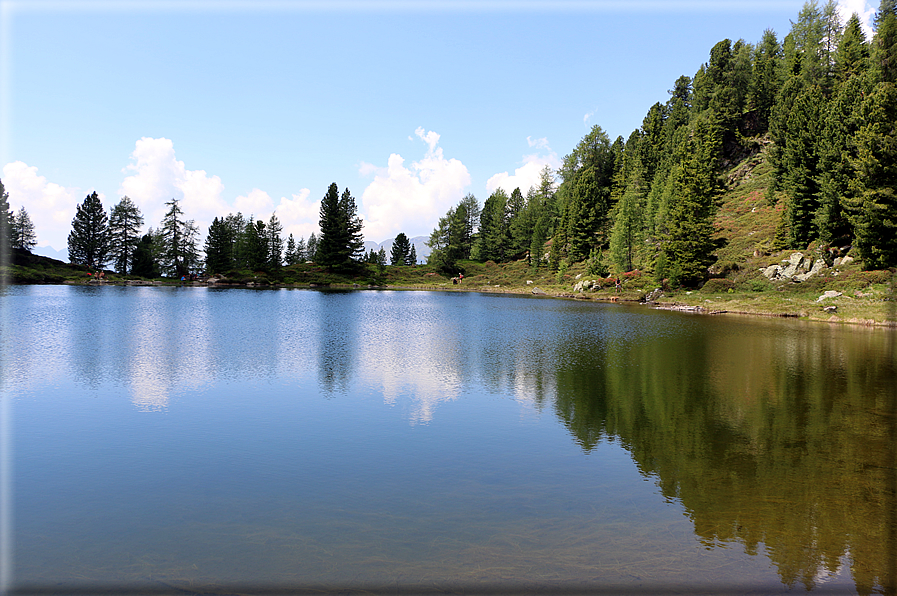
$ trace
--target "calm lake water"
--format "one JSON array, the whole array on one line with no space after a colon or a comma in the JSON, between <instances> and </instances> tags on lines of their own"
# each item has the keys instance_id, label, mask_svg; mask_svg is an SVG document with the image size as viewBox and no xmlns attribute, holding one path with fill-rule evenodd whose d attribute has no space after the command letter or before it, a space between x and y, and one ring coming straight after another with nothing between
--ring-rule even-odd
<instances>
[{"instance_id":1,"label":"calm lake water","mask_svg":"<svg viewBox=\"0 0 897 596\"><path fill-rule=\"evenodd\" d=\"M4 442L6 587L23 594L139 590L192 594L368 590L376 593L717 591L767 594L810 590L894 594L897 577L897 404L893 331L755 318L693 316L634 307L472 293L211 289L207 288L19 286L1 290Z\"/></svg>"}]
</instances>

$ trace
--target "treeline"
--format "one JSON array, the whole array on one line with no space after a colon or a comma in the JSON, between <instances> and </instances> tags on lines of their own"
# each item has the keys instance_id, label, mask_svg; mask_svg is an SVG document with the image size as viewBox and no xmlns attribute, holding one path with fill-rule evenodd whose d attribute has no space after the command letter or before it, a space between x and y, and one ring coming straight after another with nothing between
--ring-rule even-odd
<instances>
[{"instance_id":1,"label":"treeline","mask_svg":"<svg viewBox=\"0 0 897 596\"><path fill-rule=\"evenodd\" d=\"M36 237L34 225L23 205L17 213L12 211L9 202L9 197L1 180L0 182L0 248L5 249L19 249L29 251L36 246Z\"/></svg>"},{"instance_id":2,"label":"treeline","mask_svg":"<svg viewBox=\"0 0 897 596\"><path fill-rule=\"evenodd\" d=\"M814 240L835 247L855 246L868 269L897 265L897 13L897 0L882 0L874 21L875 37L867 41L856 13L843 25L832 0L821 6L815 0L806 3L782 42L768 29L756 45L727 39L716 44L694 76L677 78L666 102L651 105L640 128L613 141L596 125L566 157L558 171L544 170L539 185L525 193L496 190L482 205L470 194L440 219L429 240L430 262L451 273L461 259L504 261L527 258L533 266L557 269L585 260L596 275L640 269L675 284L693 285L705 279L717 244L712 225L722 170L768 144L775 180L767 198L783 207L773 249L803 249Z\"/></svg>"},{"instance_id":3,"label":"treeline","mask_svg":"<svg viewBox=\"0 0 897 596\"><path fill-rule=\"evenodd\" d=\"M320 233L296 240L291 233L284 242L282 225L275 213L265 222L238 213L214 218L201 251L198 227L193 220L186 219L177 198L164 204L169 208L158 226L143 234L144 218L136 204L126 195L107 213L95 191L77 206L68 240L69 261L100 270L111 264L118 273L146 277L182 277L202 272L208 275L243 270L275 273L282 267L311 261L332 269L349 269L363 259L362 221L358 216L355 201L348 188L341 195L335 182L329 188L321 203L319 225ZM7 219L12 217L7 208L3 212ZM34 247L32 226L32 243L26 249Z\"/></svg>"}]
</instances>

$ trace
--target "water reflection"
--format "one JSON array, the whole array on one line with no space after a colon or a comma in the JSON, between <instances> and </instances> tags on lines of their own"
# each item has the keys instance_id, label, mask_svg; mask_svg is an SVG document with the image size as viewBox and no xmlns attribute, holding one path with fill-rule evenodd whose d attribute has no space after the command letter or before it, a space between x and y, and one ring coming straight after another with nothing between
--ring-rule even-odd
<instances>
[{"instance_id":1,"label":"water reflection","mask_svg":"<svg viewBox=\"0 0 897 596\"><path fill-rule=\"evenodd\" d=\"M19 287L1 297L9 313L2 336L17 338L3 377L12 394L58 407L67 397L69 381L140 412L139 419L108 417L132 434L111 436L136 462L108 459L123 478L132 469L149 470L131 488L136 495L163 484L176 469L178 503L211 502L210 509L173 508L173 518L217 532L237 514L252 534L253 524L274 526L283 552L300 553L307 543L324 565L337 534L376 536L375 542L337 544L389 580L388 561L413 559L435 575L460 551L464 574L488 552L496 568L513 555L515 573L536 561L541 574L562 566L581 582L602 573L618 579L646 566L637 556L650 548L672 570L680 563L646 521L667 503L689 534L672 542L685 553L694 538L715 554L734 544L756 558L768 557L784 585L809 589L849 576L859 593L895 593L897 557L897 411L893 331L726 318L693 317L613 306L470 294L220 290L216 289ZM608 468L588 468L589 458L607 457L619 445L657 489L637 507L600 484ZM510 404L525 422L542 422L539 434L523 435L519 426L483 413L488 400ZM68 416L83 408L80 425L102 427L103 407L88 401L66 404ZM157 528L165 542L203 546L204 534L177 539ZM31 406L22 409L40 430L51 413ZM410 534L428 543L429 560L406 538ZM46 489L44 478L28 496L67 493ZM49 457L30 456L44 465L60 457L48 441ZM278 574L277 560L267 549L261 560ZM82 450L92 456L108 447L99 440ZM118 491L117 483L99 475L92 482ZM623 542L635 558L616 560ZM62 397L39 388L62 384ZM632 507L614 518L605 507ZM87 465L73 455L69 467ZM545 441L529 452L527 441ZM552 442L556 428L564 449Z\"/></svg>"},{"instance_id":2,"label":"water reflection","mask_svg":"<svg viewBox=\"0 0 897 596\"><path fill-rule=\"evenodd\" d=\"M893 331L752 322L752 330L730 320L714 320L692 325L680 337L652 341L618 343L596 359L596 350L568 358L581 364L560 375L556 411L586 452L604 438L620 439L644 474L654 477L664 497L681 501L694 524L695 532L708 548L738 542L751 554L764 545L784 584L813 588L848 564L858 591L864 595L876 590L894 593L897 562L895 476L895 363L891 349Z\"/></svg>"}]
</instances>

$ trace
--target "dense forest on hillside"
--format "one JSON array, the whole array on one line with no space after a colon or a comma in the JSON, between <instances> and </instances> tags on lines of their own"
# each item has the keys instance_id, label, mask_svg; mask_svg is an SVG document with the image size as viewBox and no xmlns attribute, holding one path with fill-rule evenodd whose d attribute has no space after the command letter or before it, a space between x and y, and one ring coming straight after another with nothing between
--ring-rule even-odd
<instances>
[{"instance_id":1,"label":"dense forest on hillside","mask_svg":"<svg viewBox=\"0 0 897 596\"><path fill-rule=\"evenodd\" d=\"M769 29L756 44L725 39L711 47L708 60L693 75L676 78L665 101L650 106L640 128L613 141L596 125L564 159L558 171L545 167L538 185L509 193L498 188L482 204L470 193L440 219L430 237L428 263L449 276L464 271L463 261L504 263L525 260L532 269L562 273L577 264L595 276L619 275L636 270L670 287L701 285L714 271L721 254L744 259L725 247L752 248L716 220L727 176L750 175L744 164L771 166L764 198L777 215L774 234L753 247L754 255L811 248L828 264L849 251L868 269L884 269L897 265L897 0L882 0L874 19L874 36L867 40L857 14L842 24L835 1L807 1L782 41ZM363 253L361 220L350 191L332 184L322 201L318 235L282 238L282 226L275 213L267 222L235 213L214 219L201 249L198 226L186 216L175 198L161 224L142 234L143 215L126 195L107 213L94 192L77 209L68 243L69 261L96 270L112 265L118 273L149 277L260 271L268 273L310 261L335 271L350 271L365 262L381 269L388 263L385 251ZM0 232L3 248L28 251L36 244L34 227L24 208L13 214L0 181ZM392 266L417 263L403 247L391 257Z\"/></svg>"},{"instance_id":2,"label":"dense forest on hillside","mask_svg":"<svg viewBox=\"0 0 897 596\"><path fill-rule=\"evenodd\" d=\"M681 76L674 83L667 101L651 105L640 128L613 141L596 125L565 158L557 173L545 168L540 184L524 193L496 190L480 208L470 195L442 217L430 238L431 262L450 272L464 259L501 262L526 258L536 267L562 268L585 260L594 275L619 274L638 269L677 285L696 285L706 279L716 251L729 241L715 233L713 219L723 184L719 174L761 151L773 166L773 181L765 198L781 212L773 243L765 250L805 249L813 242L829 260L851 246L869 269L897 266L897 27L896 0L883 0L875 17L875 35L867 41L856 13L843 25L832 0L821 6L814 0L805 3L790 31L781 41L768 29L757 44L725 39L717 43L693 77Z\"/></svg>"}]
</instances>

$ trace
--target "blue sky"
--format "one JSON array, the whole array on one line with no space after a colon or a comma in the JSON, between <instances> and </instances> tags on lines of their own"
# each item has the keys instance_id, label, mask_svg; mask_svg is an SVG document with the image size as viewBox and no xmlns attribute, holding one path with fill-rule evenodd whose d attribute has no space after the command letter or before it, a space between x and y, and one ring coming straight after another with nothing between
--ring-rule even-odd
<instances>
[{"instance_id":1,"label":"blue sky","mask_svg":"<svg viewBox=\"0 0 897 596\"><path fill-rule=\"evenodd\" d=\"M317 231L318 205L331 181L351 190L365 223L365 239L378 242L404 232L410 236L429 235L439 217L470 192L483 201L496 186L529 188L544 165L555 166L596 123L612 137L630 135L653 103L665 100L677 76L694 74L715 43L725 38L756 43L768 27L784 38L804 2L800 0L497 2L299 2L1 1L0 165L13 210L25 206L36 226L39 244L64 249L76 205L95 189L109 208L126 193L141 207L147 226L158 226L168 199L180 198L183 211L205 230L212 218L239 210L267 220L273 211L296 238ZM872 10L863 0L842 0L842 6L869 19Z\"/></svg>"}]
</instances>

